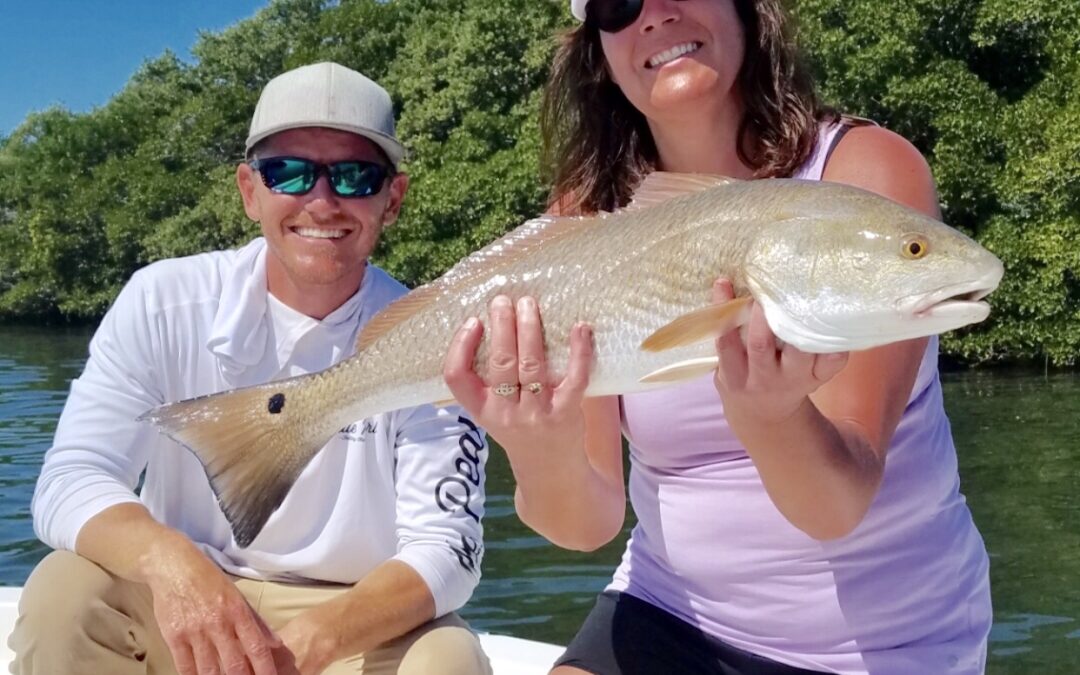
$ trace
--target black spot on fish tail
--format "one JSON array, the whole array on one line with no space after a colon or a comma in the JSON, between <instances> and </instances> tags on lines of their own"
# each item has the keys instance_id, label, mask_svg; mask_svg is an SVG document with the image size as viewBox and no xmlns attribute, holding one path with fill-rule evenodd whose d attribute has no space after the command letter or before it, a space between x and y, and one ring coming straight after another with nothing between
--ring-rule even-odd
<instances>
[{"instance_id":1,"label":"black spot on fish tail","mask_svg":"<svg viewBox=\"0 0 1080 675\"><path fill-rule=\"evenodd\" d=\"M282 393L277 393L270 397L268 404L268 410L270 414L277 414L281 412L285 403L285 395Z\"/></svg>"}]
</instances>

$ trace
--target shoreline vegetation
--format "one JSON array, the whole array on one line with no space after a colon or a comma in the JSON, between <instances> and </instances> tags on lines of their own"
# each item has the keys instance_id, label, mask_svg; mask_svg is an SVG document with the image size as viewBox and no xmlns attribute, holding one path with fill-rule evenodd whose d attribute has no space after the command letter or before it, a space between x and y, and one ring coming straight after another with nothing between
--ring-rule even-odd
<instances>
[{"instance_id":1,"label":"shoreline vegetation","mask_svg":"<svg viewBox=\"0 0 1080 675\"><path fill-rule=\"evenodd\" d=\"M32 114L7 138L0 136L0 322L6 324L94 324L134 270L155 260L237 245L258 233L242 212L233 179L251 109L262 85L277 73L305 63L332 59L381 81L394 97L399 135L409 144L412 191L400 221L386 231L375 261L412 287L436 277L461 258L544 209L546 189L539 167L538 103L554 44L551 34L572 23L563 0L340 0L274 0L255 15L219 33L203 33L189 63L168 52L143 64L119 93L101 107L79 115L56 107ZM897 0L794 0L800 41L814 67L824 100L845 112L868 117L911 139L928 158L938 183L946 222L973 236L1004 260L1007 272L985 324L943 336L942 354L948 364L997 364L1045 369L1076 366L1080 352L1080 198L1080 15L1060 0Z\"/></svg>"}]
</instances>

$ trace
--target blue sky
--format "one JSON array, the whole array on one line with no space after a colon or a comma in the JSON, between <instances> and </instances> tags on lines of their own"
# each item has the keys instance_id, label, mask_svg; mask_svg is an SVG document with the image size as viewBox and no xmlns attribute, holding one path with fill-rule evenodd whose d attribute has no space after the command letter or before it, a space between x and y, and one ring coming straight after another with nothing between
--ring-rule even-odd
<instances>
[{"instance_id":1,"label":"blue sky","mask_svg":"<svg viewBox=\"0 0 1080 675\"><path fill-rule=\"evenodd\" d=\"M200 30L218 31L255 13L268 0L106 0L0 0L0 135L7 135L32 111L59 104L68 109L81 112L103 104L118 91L145 60L160 55L167 47L187 61Z\"/></svg>"}]
</instances>

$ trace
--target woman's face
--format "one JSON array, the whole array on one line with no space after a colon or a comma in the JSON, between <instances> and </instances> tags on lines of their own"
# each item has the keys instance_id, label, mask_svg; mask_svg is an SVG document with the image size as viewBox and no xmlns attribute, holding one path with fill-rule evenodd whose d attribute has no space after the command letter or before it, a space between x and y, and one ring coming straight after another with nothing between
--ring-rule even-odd
<instances>
[{"instance_id":1,"label":"woman's face","mask_svg":"<svg viewBox=\"0 0 1080 675\"><path fill-rule=\"evenodd\" d=\"M694 107L722 105L731 97L743 60L745 37L733 0L644 0L641 13L633 23L616 33L600 32L601 42L611 77L631 103L650 119L684 115ZM609 0L590 0L595 3Z\"/></svg>"}]
</instances>

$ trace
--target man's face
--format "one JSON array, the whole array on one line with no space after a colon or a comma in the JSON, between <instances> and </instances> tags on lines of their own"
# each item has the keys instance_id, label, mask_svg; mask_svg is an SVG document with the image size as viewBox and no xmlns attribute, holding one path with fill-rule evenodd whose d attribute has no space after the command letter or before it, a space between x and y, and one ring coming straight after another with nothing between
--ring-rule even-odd
<instances>
[{"instance_id":1,"label":"man's face","mask_svg":"<svg viewBox=\"0 0 1080 675\"><path fill-rule=\"evenodd\" d=\"M288 305L299 307L314 299L312 293L343 302L357 290L362 279L367 259L373 251L383 226L395 222L408 185L407 176L399 174L386 181L379 193L363 198L344 198L334 193L325 174L320 175L314 188L304 195L291 195L272 192L250 166L245 163L237 168L237 179L247 215L259 223L268 245L267 274L269 291ZM281 156L299 157L326 164L349 160L363 160L386 164L386 158L371 141L358 135L331 129L314 127L283 131L270 137L259 147L259 159Z\"/></svg>"}]
</instances>

